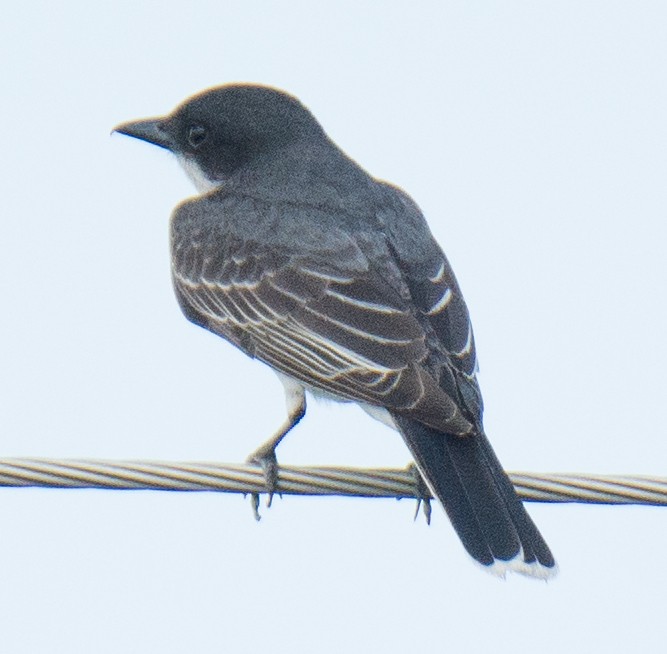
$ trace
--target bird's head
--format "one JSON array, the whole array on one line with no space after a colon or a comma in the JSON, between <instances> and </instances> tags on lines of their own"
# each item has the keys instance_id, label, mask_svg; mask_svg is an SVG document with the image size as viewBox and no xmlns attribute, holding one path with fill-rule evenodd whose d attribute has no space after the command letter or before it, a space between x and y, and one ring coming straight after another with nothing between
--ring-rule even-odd
<instances>
[{"instance_id":1,"label":"bird's head","mask_svg":"<svg viewBox=\"0 0 667 654\"><path fill-rule=\"evenodd\" d=\"M205 90L187 99L169 115L127 122L117 126L113 131L143 140L171 151L176 155L199 190L206 191L219 185L241 168L252 164L254 160L269 157L280 149L303 140L311 141L325 138L323 130L309 111L295 98L279 90L264 86L240 84L231 84Z\"/></svg>"}]
</instances>

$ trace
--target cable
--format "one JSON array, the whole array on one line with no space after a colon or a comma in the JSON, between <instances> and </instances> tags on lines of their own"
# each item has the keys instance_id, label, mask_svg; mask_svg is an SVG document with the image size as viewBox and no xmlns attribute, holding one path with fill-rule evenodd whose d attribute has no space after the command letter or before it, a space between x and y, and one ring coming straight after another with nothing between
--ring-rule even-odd
<instances>
[{"instance_id":1,"label":"cable","mask_svg":"<svg viewBox=\"0 0 667 654\"><path fill-rule=\"evenodd\" d=\"M257 465L245 464L191 463L146 461L68 460L32 458L0 458L0 486L12 487L84 488L127 490L213 491L243 493L265 493L264 475ZM575 502L605 504L667 505L667 478L579 474L552 474L508 473L520 497L526 501L545 502ZM280 466L276 492L280 494L356 496L367 497L416 498L420 494L414 469L366 469L331 467L306 467Z\"/></svg>"}]
</instances>

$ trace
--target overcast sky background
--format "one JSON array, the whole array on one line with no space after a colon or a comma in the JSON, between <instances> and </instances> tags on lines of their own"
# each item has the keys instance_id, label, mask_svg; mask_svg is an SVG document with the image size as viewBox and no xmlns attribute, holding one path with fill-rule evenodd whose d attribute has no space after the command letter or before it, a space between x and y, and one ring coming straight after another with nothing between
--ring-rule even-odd
<instances>
[{"instance_id":1,"label":"overcast sky background","mask_svg":"<svg viewBox=\"0 0 667 654\"><path fill-rule=\"evenodd\" d=\"M283 87L308 105L334 140L372 174L403 186L418 201L454 267L471 310L477 338L488 433L507 470L667 475L665 256L667 193L667 5L662 2L218 2L14 2L4 7L0 26L3 206L0 269L0 455L7 456L137 458L239 462L272 432L285 415L282 388L272 373L182 317L171 291L167 222L173 206L194 191L169 153L108 132L120 121L168 112L189 94L222 82L251 81ZM500 582L471 563L439 507L430 528L412 520L414 502L385 500L284 498L255 523L247 500L237 495L0 489L0 635L2 653L237 652L511 652L656 651L665 644L667 509L530 504L530 511L558 559L562 573L548 584L513 576ZM307 417L278 450L284 464L403 466L410 460L399 436L352 407L311 402Z\"/></svg>"}]
</instances>

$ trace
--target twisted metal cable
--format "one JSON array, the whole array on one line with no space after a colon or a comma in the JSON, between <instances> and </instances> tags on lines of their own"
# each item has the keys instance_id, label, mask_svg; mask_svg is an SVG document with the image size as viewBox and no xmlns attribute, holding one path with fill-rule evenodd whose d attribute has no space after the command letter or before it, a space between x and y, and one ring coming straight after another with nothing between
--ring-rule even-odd
<instances>
[{"instance_id":1,"label":"twisted metal cable","mask_svg":"<svg viewBox=\"0 0 667 654\"><path fill-rule=\"evenodd\" d=\"M11 487L83 488L131 490L210 491L244 493L262 493L266 491L264 476L261 467L250 464L192 463L145 461L121 461L20 458L0 459L0 486ZM522 500L540 502L571 502L609 504L667 505L667 478L579 474L552 474L508 473ZM280 466L276 491L280 494L355 496L359 497L416 498L423 494L413 469L367 469L332 467L308 467Z\"/></svg>"}]
</instances>

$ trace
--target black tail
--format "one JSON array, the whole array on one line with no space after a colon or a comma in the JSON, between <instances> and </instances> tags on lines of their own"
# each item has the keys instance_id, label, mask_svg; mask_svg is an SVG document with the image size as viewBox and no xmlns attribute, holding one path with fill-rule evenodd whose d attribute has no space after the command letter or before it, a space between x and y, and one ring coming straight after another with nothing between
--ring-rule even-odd
<instances>
[{"instance_id":1,"label":"black tail","mask_svg":"<svg viewBox=\"0 0 667 654\"><path fill-rule=\"evenodd\" d=\"M549 548L523 506L486 437L482 434L465 437L444 434L404 416L392 414L427 485L442 504L465 548L478 562L501 574L510 569L528 575L546 578L556 573L556 564Z\"/></svg>"}]
</instances>

